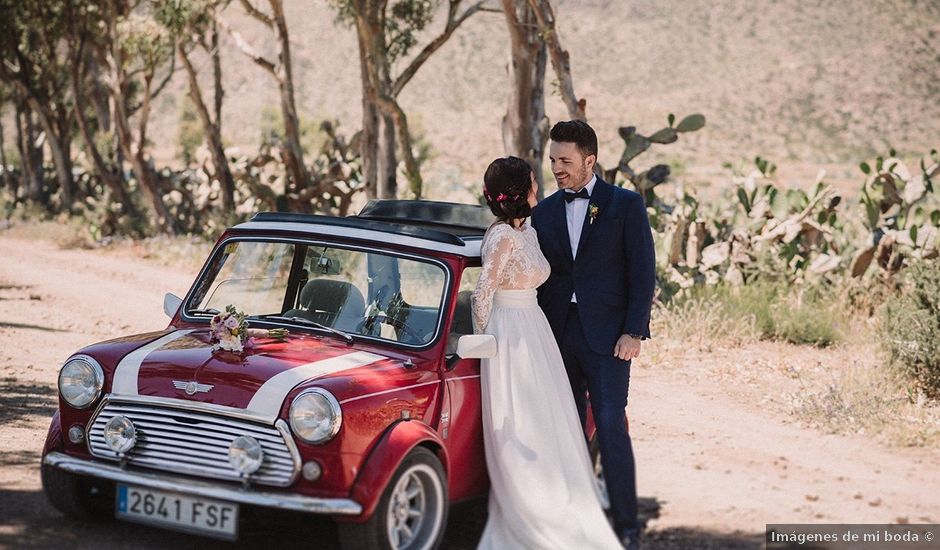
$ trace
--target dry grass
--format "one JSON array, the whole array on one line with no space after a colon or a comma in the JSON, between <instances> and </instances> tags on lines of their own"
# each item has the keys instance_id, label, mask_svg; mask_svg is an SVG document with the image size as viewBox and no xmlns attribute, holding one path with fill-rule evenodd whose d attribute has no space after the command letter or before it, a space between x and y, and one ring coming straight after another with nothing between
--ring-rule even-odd
<instances>
[{"instance_id":1,"label":"dry grass","mask_svg":"<svg viewBox=\"0 0 940 550\"><path fill-rule=\"evenodd\" d=\"M846 364L821 366L807 370L793 370L792 375L799 384L799 389L788 396L791 414L804 424L828 432L866 435L889 445L906 446L935 446L940 444L940 403L928 400L922 393L918 393L891 368L876 359L862 357Z\"/></svg>"},{"instance_id":2,"label":"dry grass","mask_svg":"<svg viewBox=\"0 0 940 550\"><path fill-rule=\"evenodd\" d=\"M887 364L877 345L878 325L874 320L854 315L837 300L824 308L830 320L816 321L827 325L840 318L840 342L825 348L794 344L782 339L761 342L762 316L770 314L772 322L803 317L810 321L813 315L788 312L768 305L762 314L759 307L746 314L711 296L693 298L669 308L658 308L654 314L654 339L644 350L644 361L657 367L681 370L688 376L717 378L726 381L728 398L757 404L806 426L828 433L864 435L889 446L940 446L940 402L929 400ZM800 331L814 331L803 326Z\"/></svg>"}]
</instances>

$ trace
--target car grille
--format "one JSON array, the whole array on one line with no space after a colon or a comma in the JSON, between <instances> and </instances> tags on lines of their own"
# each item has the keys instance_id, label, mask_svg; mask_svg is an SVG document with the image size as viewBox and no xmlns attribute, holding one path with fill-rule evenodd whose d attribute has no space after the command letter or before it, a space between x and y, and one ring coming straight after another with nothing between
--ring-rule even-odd
<instances>
[{"instance_id":1,"label":"car grille","mask_svg":"<svg viewBox=\"0 0 940 550\"><path fill-rule=\"evenodd\" d=\"M119 456L107 446L103 435L106 423L115 415L124 415L134 423L137 433L137 444L126 454L127 462L131 465L227 480L242 480L240 474L231 467L228 460L229 444L240 435L252 436L262 445L264 453L263 465L250 477L253 483L275 486L287 486L293 481L298 467L287 441L278 428L232 417L138 403L112 402L105 405L94 420L88 434L89 449L95 457L119 461Z\"/></svg>"}]
</instances>

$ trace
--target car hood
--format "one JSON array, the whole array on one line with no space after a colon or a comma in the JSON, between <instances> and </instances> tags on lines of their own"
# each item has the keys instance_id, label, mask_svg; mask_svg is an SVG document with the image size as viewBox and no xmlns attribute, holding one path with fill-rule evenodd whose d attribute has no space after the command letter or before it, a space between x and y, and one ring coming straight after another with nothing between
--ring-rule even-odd
<instances>
[{"instance_id":1,"label":"car hood","mask_svg":"<svg viewBox=\"0 0 940 550\"><path fill-rule=\"evenodd\" d=\"M285 399L293 389L310 381L336 377L347 378L360 369L372 370L391 367L388 357L354 349L327 338L307 335L290 335L284 340L260 339L255 347L240 353L213 350L208 329L169 331L130 351L117 362L111 378L111 395L116 396L147 396L194 401L242 410L272 420L277 417Z\"/></svg>"}]
</instances>

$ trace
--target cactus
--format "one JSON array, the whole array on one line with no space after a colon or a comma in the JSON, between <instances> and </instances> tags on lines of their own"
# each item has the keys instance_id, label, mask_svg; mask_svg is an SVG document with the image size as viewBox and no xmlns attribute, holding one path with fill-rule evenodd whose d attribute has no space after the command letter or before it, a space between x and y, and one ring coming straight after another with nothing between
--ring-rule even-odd
<instances>
[{"instance_id":1,"label":"cactus","mask_svg":"<svg viewBox=\"0 0 940 550\"><path fill-rule=\"evenodd\" d=\"M867 241L856 253L851 264L851 276L862 277L874 261L888 275L892 275L902 267L907 257L934 259L940 255L940 198L934 192L932 178L940 172L940 156L934 149L920 161L920 174L913 176L908 168L897 156L896 151L890 149L887 157L878 156L872 165L867 162L861 163L859 167L865 178L862 187L860 201L864 211L862 222L869 234Z\"/></svg>"},{"instance_id":2,"label":"cactus","mask_svg":"<svg viewBox=\"0 0 940 550\"><path fill-rule=\"evenodd\" d=\"M634 126L623 127L619 128L619 134L626 144L617 168L609 171L606 175L608 181L615 182L618 170L629 181L644 198L647 205L654 205L658 208L658 200L653 191L655 187L668 181L669 173L668 166L660 164L638 174L630 167L630 162L647 150L653 143L660 144L669 144L677 141L680 133L696 132L705 126L705 117L699 113L687 116L674 127L675 115L670 113L667 118L668 125L649 136L638 134Z\"/></svg>"}]
</instances>

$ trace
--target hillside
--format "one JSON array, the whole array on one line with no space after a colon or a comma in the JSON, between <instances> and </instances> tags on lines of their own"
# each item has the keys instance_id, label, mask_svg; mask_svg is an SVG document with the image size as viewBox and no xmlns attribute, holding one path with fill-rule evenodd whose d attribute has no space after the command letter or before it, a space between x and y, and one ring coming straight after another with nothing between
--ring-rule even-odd
<instances>
[{"instance_id":1,"label":"hillside","mask_svg":"<svg viewBox=\"0 0 940 550\"><path fill-rule=\"evenodd\" d=\"M640 168L652 162L667 162L677 168L677 175L687 183L720 182L725 173L720 164L761 155L777 162L783 184L805 185L824 166L833 182L854 188L858 180L857 162L893 146L904 155L919 155L940 144L940 5L932 0L841 0L810 2L802 0L764 0L759 2L664 0L559 0L555 2L562 41L571 54L576 92L588 100L588 116L601 138L601 163L614 164L623 148L616 127L631 124L649 133L663 126L667 114L705 113L709 125L702 131L641 157ZM436 153L425 170L431 197L450 196L465 184L476 182L488 161L502 153L499 124L505 108L508 41L504 20L500 14L482 13L471 18L423 68L403 93L402 102L415 129L424 134ZM337 25L325 1L287 0L299 108L309 119L337 119L349 134L359 126L360 104L359 63L354 31ZM226 36L223 61L227 87L223 133L230 143L252 148L259 138L263 113L277 107L274 83L235 48ZM173 89L159 99L154 128L160 160L171 161L185 82L180 73ZM242 13L236 2L224 17L260 50L273 50L270 35ZM558 96L549 95L547 108L552 122L566 117ZM554 78L549 69L548 86Z\"/></svg>"}]
</instances>

